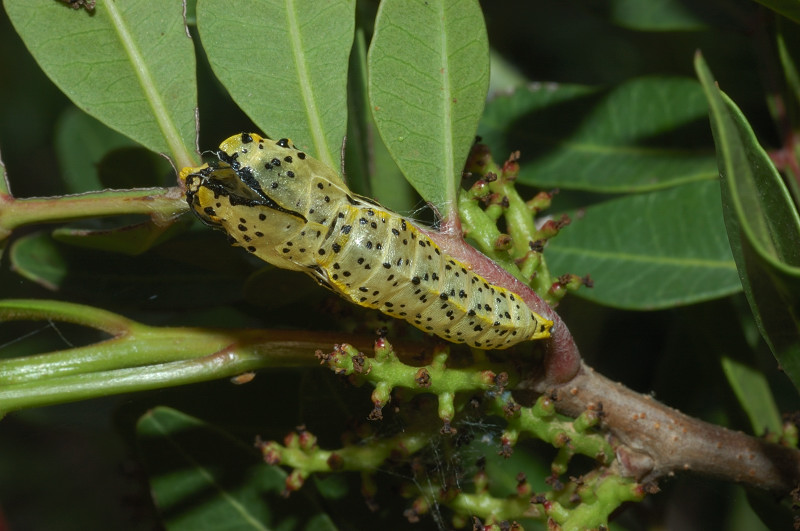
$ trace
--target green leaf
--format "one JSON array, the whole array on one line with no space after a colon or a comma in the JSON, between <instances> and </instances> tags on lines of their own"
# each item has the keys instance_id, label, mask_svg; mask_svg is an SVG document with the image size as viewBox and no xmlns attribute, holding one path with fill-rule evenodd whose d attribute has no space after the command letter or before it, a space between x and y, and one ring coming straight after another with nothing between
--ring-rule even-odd
<instances>
[{"instance_id":1,"label":"green leaf","mask_svg":"<svg viewBox=\"0 0 800 531\"><path fill-rule=\"evenodd\" d=\"M748 310L739 303L744 303L744 297L733 297L716 303L698 305L684 310L677 326L691 343L695 352L709 359L719 359L724 375L736 398L737 405L748 417L753 435L763 436L768 432L776 436L784 431L781 416L763 368L763 360L771 359L757 350L765 350ZM687 381L682 381L684 387L694 385ZM738 418L741 412L735 411L733 417ZM704 385L697 379L696 385Z\"/></svg>"},{"instance_id":2,"label":"green leaf","mask_svg":"<svg viewBox=\"0 0 800 531\"><path fill-rule=\"evenodd\" d=\"M724 373L734 392L740 404L745 411L755 434L761 437L767 431L774 433L782 433L782 424L780 415L771 392L769 384L763 372L741 360L735 359L731 357L723 356L721 362Z\"/></svg>"},{"instance_id":3,"label":"green leaf","mask_svg":"<svg viewBox=\"0 0 800 531\"><path fill-rule=\"evenodd\" d=\"M595 288L578 290L575 294L602 304L626 309L649 310L695 303L728 295L742 289L725 235L719 198L719 188L717 182L700 182L651 193L626 197L595 205L573 216L573 222L548 243L545 253L551 272L560 273L591 274Z\"/></svg>"},{"instance_id":4,"label":"green leaf","mask_svg":"<svg viewBox=\"0 0 800 531\"><path fill-rule=\"evenodd\" d=\"M792 20L796 23L800 23L800 1L796 0L755 0L755 1L777 13L786 17Z\"/></svg>"},{"instance_id":5,"label":"green leaf","mask_svg":"<svg viewBox=\"0 0 800 531\"><path fill-rule=\"evenodd\" d=\"M337 529L329 517L300 491L287 499L282 497L286 475L280 468L265 465L260 455L250 445L245 445L228 434L199 420L167 407L157 407L140 418L137 427L137 437L147 465L153 495L168 529L177 531L186 530L278 530L307 529L317 531Z\"/></svg>"},{"instance_id":6,"label":"green leaf","mask_svg":"<svg viewBox=\"0 0 800 531\"><path fill-rule=\"evenodd\" d=\"M454 0L410 1L386 0L381 3L375 23L375 31L368 55L369 77L369 94L375 120L385 144L408 180L424 199L434 204L444 216L455 210L457 185L483 109L489 81L489 54L487 36L480 7L476 0Z\"/></svg>"},{"instance_id":7,"label":"green leaf","mask_svg":"<svg viewBox=\"0 0 800 531\"><path fill-rule=\"evenodd\" d=\"M9 17L28 48L48 77L84 111L155 152L171 154L177 166L194 164L196 90L194 49L183 22L183 3L179 0L165 0L155 4L147 0L130 0L123 2L98 0L94 12L71 9L66 3L49 0L3 0Z\"/></svg>"},{"instance_id":8,"label":"green leaf","mask_svg":"<svg viewBox=\"0 0 800 531\"><path fill-rule=\"evenodd\" d=\"M478 133L491 148L497 160L516 150L521 150L520 182L542 188L577 189L608 193L655 190L695 181L715 179L717 174L712 144L705 123L707 108L701 88L695 81L679 78L641 78L608 90L572 85L532 85L507 96L498 97L489 103Z\"/></svg>"},{"instance_id":9,"label":"green leaf","mask_svg":"<svg viewBox=\"0 0 800 531\"><path fill-rule=\"evenodd\" d=\"M381 141L374 127L367 94L366 45L363 29L356 29L352 52L349 59L347 140L345 147L345 159L347 183L351 190L362 195L372 197L370 174L373 168L369 146L375 140Z\"/></svg>"},{"instance_id":10,"label":"green leaf","mask_svg":"<svg viewBox=\"0 0 800 531\"><path fill-rule=\"evenodd\" d=\"M56 125L56 133L55 146L62 175L67 193L79 193L103 189L97 170L99 163L108 152L114 149L137 145L131 139L118 133L75 107L69 107L60 117ZM145 185L141 183L136 186Z\"/></svg>"},{"instance_id":11,"label":"green leaf","mask_svg":"<svg viewBox=\"0 0 800 531\"><path fill-rule=\"evenodd\" d=\"M779 363L796 387L800 389L800 244L800 216L783 181L766 153L761 147L741 111L716 87L711 73L699 53L695 61L695 66L709 100L711 125L717 147L719 170L722 178L723 208L728 236L744 290L760 331Z\"/></svg>"},{"instance_id":12,"label":"green leaf","mask_svg":"<svg viewBox=\"0 0 800 531\"><path fill-rule=\"evenodd\" d=\"M122 189L139 187L173 185L175 180L175 173L168 160L142 147L129 138L116 132L75 107L69 107L61 116L56 126L56 149L67 193L80 193L99 190L107 188Z\"/></svg>"},{"instance_id":13,"label":"green leaf","mask_svg":"<svg viewBox=\"0 0 800 531\"><path fill-rule=\"evenodd\" d=\"M709 29L698 14L698 7L695 3L688 4L678 0L649 0L645 2L638 0L612 0L610 4L611 18L616 23L629 28L641 31L692 31ZM705 6L700 6L700 9L709 9Z\"/></svg>"},{"instance_id":14,"label":"green leaf","mask_svg":"<svg viewBox=\"0 0 800 531\"><path fill-rule=\"evenodd\" d=\"M347 66L354 33L354 0L333 0L322 3L311 0L237 0L233 1L199 1L197 7L198 28L204 48L214 72L236 102L263 131L272 138L290 137L295 144L338 171L341 145L346 131L347 109Z\"/></svg>"},{"instance_id":15,"label":"green leaf","mask_svg":"<svg viewBox=\"0 0 800 531\"><path fill-rule=\"evenodd\" d=\"M402 173L392 158L377 131L368 99L367 82L366 46L363 30L356 32L356 38L350 60L350 76L348 106L349 112L346 152L347 176L348 184L359 193L374 198L390 209L401 211L413 208L416 197L408 182L402 177Z\"/></svg>"}]
</instances>

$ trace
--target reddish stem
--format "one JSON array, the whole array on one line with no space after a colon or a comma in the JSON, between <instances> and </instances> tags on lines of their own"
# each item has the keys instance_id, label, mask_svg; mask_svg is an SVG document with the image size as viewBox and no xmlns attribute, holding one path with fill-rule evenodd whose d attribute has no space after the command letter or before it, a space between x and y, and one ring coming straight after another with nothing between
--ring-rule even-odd
<instances>
[{"instance_id":1,"label":"reddish stem","mask_svg":"<svg viewBox=\"0 0 800 531\"><path fill-rule=\"evenodd\" d=\"M457 219L452 218L442 224L440 231L425 231L443 251L462 262L471 266L472 270L492 283L506 288L521 296L528 306L535 312L552 321L551 338L546 340L543 373L544 379L550 386L569 382L581 368L581 357L577 346L569 330L557 313L528 286L518 280L495 262L467 243L463 238L460 223Z\"/></svg>"}]
</instances>

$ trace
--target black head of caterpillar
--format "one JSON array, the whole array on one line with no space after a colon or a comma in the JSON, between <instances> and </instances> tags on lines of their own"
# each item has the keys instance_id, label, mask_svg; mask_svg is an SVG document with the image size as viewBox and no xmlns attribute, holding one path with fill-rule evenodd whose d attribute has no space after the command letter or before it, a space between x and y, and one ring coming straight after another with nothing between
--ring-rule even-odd
<instances>
[{"instance_id":1,"label":"black head of caterpillar","mask_svg":"<svg viewBox=\"0 0 800 531\"><path fill-rule=\"evenodd\" d=\"M473 273L468 266L442 252L430 238L410 221L370 200L351 193L335 171L293 147L287 139L272 141L253 134L242 133L229 138L221 144L216 164L181 170L180 177L185 184L187 203L202 220L225 231L233 242L262 259L278 267L306 272L324 286L357 304L377 309L391 316L405 319L415 326L451 341L483 349L503 349L523 341L549 337L553 322L531 311L518 295Z\"/></svg>"}]
</instances>

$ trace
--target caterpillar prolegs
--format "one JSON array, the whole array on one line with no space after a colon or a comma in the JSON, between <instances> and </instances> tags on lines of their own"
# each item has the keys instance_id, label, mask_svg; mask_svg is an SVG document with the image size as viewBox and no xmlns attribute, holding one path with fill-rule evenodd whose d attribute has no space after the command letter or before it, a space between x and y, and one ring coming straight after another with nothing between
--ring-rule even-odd
<instances>
[{"instance_id":1,"label":"caterpillar prolegs","mask_svg":"<svg viewBox=\"0 0 800 531\"><path fill-rule=\"evenodd\" d=\"M452 342L463 343L481 349L504 349L523 341L549 337L552 322L530 310L519 295L489 282L471 271L469 267L444 253L428 236L410 221L371 200L352 193L334 170L293 147L287 139L274 141L243 132L224 141L217 152L218 162L196 168L184 168L179 176L185 185L187 203L205 223L223 229L233 242L258 257L278 267L306 272L322 285L357 304L378 309L388 315L406 320L415 326Z\"/></svg>"}]
</instances>

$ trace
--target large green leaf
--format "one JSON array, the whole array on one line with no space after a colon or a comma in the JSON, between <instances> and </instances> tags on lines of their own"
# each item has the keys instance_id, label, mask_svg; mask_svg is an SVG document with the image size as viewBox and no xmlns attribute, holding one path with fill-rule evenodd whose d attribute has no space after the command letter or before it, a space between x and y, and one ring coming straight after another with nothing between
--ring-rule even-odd
<instances>
[{"instance_id":1,"label":"large green leaf","mask_svg":"<svg viewBox=\"0 0 800 531\"><path fill-rule=\"evenodd\" d=\"M624 192L653 190L701 180L715 179L717 175L712 142L705 125L707 108L701 88L695 81L681 78L643 78L628 82L607 91L582 86L538 84L519 89L511 95L498 97L488 104L478 133L500 159L520 149L522 165L519 178L520 182L544 188L580 189L601 192Z\"/></svg>"},{"instance_id":2,"label":"large green leaf","mask_svg":"<svg viewBox=\"0 0 800 531\"><path fill-rule=\"evenodd\" d=\"M309 0L238 0L225 2L201 0L197 6L197 22L203 45L213 70L235 101L266 134L274 138L291 137L295 144L338 171L341 145L346 132L348 59L354 35L354 0L332 0L324 2Z\"/></svg>"},{"instance_id":3,"label":"large green leaf","mask_svg":"<svg viewBox=\"0 0 800 531\"><path fill-rule=\"evenodd\" d=\"M578 290L577 294L593 301L615 307L643 310L664 308L707 300L738 292L741 287L726 238L719 198L719 185L715 182L700 182L651 193L626 197L587 208L585 212L573 216L573 222L550 241L544 253L552 272L590 274L594 281L594 288Z\"/></svg>"},{"instance_id":4,"label":"large green leaf","mask_svg":"<svg viewBox=\"0 0 800 531\"><path fill-rule=\"evenodd\" d=\"M302 493L298 493L287 499L282 498L286 475L280 468L265 465L262 458L253 448L238 441L226 433L195 418L170 408L158 407L141 417L137 426L138 441L146 461L153 495L162 515L164 522L168 530L284 530L305 529L319 531L336 529L331 520Z\"/></svg>"},{"instance_id":5,"label":"large green leaf","mask_svg":"<svg viewBox=\"0 0 800 531\"><path fill-rule=\"evenodd\" d=\"M80 108L112 128L132 138L153 151L170 154L177 165L191 165L194 161L196 92L194 50L183 21L183 2L179 0L166 0L156 3L146 0L98 0L93 11L72 9L64 2L49 0L4 0L4 6L15 28L43 70Z\"/></svg>"},{"instance_id":6,"label":"large green leaf","mask_svg":"<svg viewBox=\"0 0 800 531\"><path fill-rule=\"evenodd\" d=\"M369 95L376 124L387 148L407 178L424 199L434 204L442 214L448 214L456 206L456 192L466 158L483 109L489 82L489 53L487 37L481 9L476 0L383 0L375 22L375 31L368 55L369 79Z\"/></svg>"},{"instance_id":7,"label":"large green leaf","mask_svg":"<svg viewBox=\"0 0 800 531\"><path fill-rule=\"evenodd\" d=\"M709 100L711 125L717 147L719 169L722 179L723 207L728 236L745 292L762 335L783 369L796 387L800 388L800 216L785 185L766 152L761 147L741 111L716 87L711 73L699 54L694 63Z\"/></svg>"}]
</instances>

